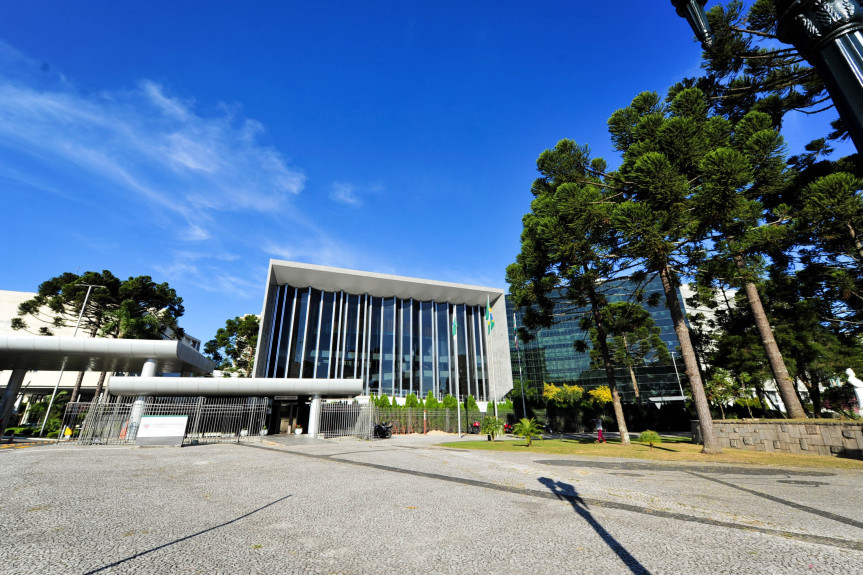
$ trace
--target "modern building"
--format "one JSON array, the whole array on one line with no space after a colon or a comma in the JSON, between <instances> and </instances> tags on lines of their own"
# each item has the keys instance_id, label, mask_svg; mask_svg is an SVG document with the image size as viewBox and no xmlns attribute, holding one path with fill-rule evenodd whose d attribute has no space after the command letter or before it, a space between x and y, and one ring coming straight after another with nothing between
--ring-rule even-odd
<instances>
[{"instance_id":1,"label":"modern building","mask_svg":"<svg viewBox=\"0 0 863 575\"><path fill-rule=\"evenodd\" d=\"M431 392L439 399L448 394L462 398L472 394L478 402L502 397L512 388L504 294L501 289L444 282L275 260L270 260L254 377L318 379L358 378L363 381L363 395L384 395L401 398L413 393L422 398ZM491 308L492 330L487 319L487 305Z\"/></svg>"},{"instance_id":2,"label":"modern building","mask_svg":"<svg viewBox=\"0 0 863 575\"><path fill-rule=\"evenodd\" d=\"M578 385L587 389L607 385L605 370L591 369L589 353L578 352L574 347L575 342L581 340L590 346L589 334L582 330L580 323L587 309L575 307L560 291L554 294L554 323L551 327L537 330L529 341L517 341L514 327L523 326L523 310L515 309L510 299L506 298L507 317L512 320L510 338L511 367L514 377L523 379L525 385L541 391L543 383ZM687 383L678 349L679 344L665 300L663 289L658 276L643 284L643 305L661 331L660 336L672 355L673 363L666 365L650 362L634 369L642 399L662 403L679 399ZM626 279L607 281L601 290L609 303L632 300L639 285ZM635 400L635 390L628 370L622 367L615 370L616 382L622 398L626 401ZM660 295L660 305L650 307L646 300L653 292Z\"/></svg>"}]
</instances>

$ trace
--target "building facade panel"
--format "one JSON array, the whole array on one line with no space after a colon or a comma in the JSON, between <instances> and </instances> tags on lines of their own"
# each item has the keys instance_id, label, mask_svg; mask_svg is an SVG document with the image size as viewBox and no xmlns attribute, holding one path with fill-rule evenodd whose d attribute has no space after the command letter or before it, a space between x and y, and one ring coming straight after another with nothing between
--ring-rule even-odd
<instances>
[{"instance_id":1,"label":"building facade panel","mask_svg":"<svg viewBox=\"0 0 863 575\"><path fill-rule=\"evenodd\" d=\"M373 274L286 262L272 261L261 327L261 334L255 370L257 377L292 377L325 379L357 377L363 379L364 393L403 397L413 393L423 398L431 391L438 398L448 395L473 396L479 401L500 397L512 387L512 377L507 364L505 318L494 318L497 324L489 337L486 319L486 302L503 307L503 290ZM489 375L495 350L502 356L497 363L498 377L493 383ZM489 344L497 346L490 353Z\"/></svg>"},{"instance_id":2,"label":"building facade panel","mask_svg":"<svg viewBox=\"0 0 863 575\"><path fill-rule=\"evenodd\" d=\"M541 390L543 383L578 385L587 389L607 385L605 370L591 369L589 352L581 353L574 349L575 341L584 341L590 347L589 334L581 329L580 323L586 309L578 308L567 300L562 292L553 295L555 323L551 327L537 330L530 341L516 341L515 330L511 330L509 341L513 374L527 385ZM671 364L663 365L650 361L645 365L634 369L639 388L645 397L657 398L661 401L666 397L679 397L687 383L678 349L679 344L665 299L661 281L656 276L641 286L644 300L642 304L660 330L660 337L674 358ZM606 282L602 290L608 302L633 301L637 285L626 279ZM631 401L636 398L629 371L624 368L615 368L616 383L623 399ZM523 325L523 311L513 307L508 297L506 303L508 316L516 327ZM646 299L653 293L659 294L661 303L656 306L649 306Z\"/></svg>"}]
</instances>

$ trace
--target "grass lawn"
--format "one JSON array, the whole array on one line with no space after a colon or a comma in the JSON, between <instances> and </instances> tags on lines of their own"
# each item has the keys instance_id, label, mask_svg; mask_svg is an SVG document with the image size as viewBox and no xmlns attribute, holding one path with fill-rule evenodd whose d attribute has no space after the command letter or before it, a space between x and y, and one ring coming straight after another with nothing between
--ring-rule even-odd
<instances>
[{"instance_id":1,"label":"grass lawn","mask_svg":"<svg viewBox=\"0 0 863 575\"><path fill-rule=\"evenodd\" d=\"M725 449L721 455L707 455L700 453L701 446L693 443L689 440L676 437L662 437L663 443L655 446L652 450L647 445L643 445L634 440L629 446L622 445L617 439L599 444L593 439L566 438L558 439L534 440L529 449L525 440L510 440L457 442L438 444L444 447L452 448L523 453L527 455L570 455L582 457L611 457L650 460L665 462L684 462L765 465L769 466L815 468L854 469L863 470L863 461L852 459L824 456L772 453L734 449Z\"/></svg>"}]
</instances>

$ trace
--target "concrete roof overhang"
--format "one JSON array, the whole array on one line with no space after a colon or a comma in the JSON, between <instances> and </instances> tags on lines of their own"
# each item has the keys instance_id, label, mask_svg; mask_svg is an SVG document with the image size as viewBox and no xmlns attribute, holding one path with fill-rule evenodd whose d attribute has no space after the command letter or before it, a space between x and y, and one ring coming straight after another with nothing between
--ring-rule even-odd
<instances>
[{"instance_id":1,"label":"concrete roof overhang","mask_svg":"<svg viewBox=\"0 0 863 575\"><path fill-rule=\"evenodd\" d=\"M270 285L288 285L299 288L310 287L330 292L344 291L353 294L366 294L381 297L411 298L422 301L432 301L472 305L486 305L488 297L492 303L505 294L502 289L462 284L337 268L279 260L270 260Z\"/></svg>"},{"instance_id":2,"label":"concrete roof overhang","mask_svg":"<svg viewBox=\"0 0 863 575\"><path fill-rule=\"evenodd\" d=\"M145 340L35 336L10 336L0 335L0 370L22 369L48 371L107 371L140 372L146 359L155 359L158 363L157 371L164 373L211 373L216 366L213 361L181 342L169 340Z\"/></svg>"},{"instance_id":3,"label":"concrete roof overhang","mask_svg":"<svg viewBox=\"0 0 863 575\"><path fill-rule=\"evenodd\" d=\"M361 379L236 378L174 377L115 377L111 378L109 390L113 395L122 396L143 395L166 396L208 396L212 397L235 396L244 397L286 395L317 395L337 397L352 397L362 394L363 386Z\"/></svg>"}]
</instances>

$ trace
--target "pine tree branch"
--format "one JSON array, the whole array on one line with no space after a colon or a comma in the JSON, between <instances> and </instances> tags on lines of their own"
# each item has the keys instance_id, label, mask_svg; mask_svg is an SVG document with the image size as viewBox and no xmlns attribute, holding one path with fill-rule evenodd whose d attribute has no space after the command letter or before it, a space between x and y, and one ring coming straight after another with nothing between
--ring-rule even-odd
<instances>
[{"instance_id":1,"label":"pine tree branch","mask_svg":"<svg viewBox=\"0 0 863 575\"><path fill-rule=\"evenodd\" d=\"M779 39L775 35L755 30L748 29L744 28L740 28L736 26L730 26L731 30L742 33L766 38L775 39Z\"/></svg>"}]
</instances>

